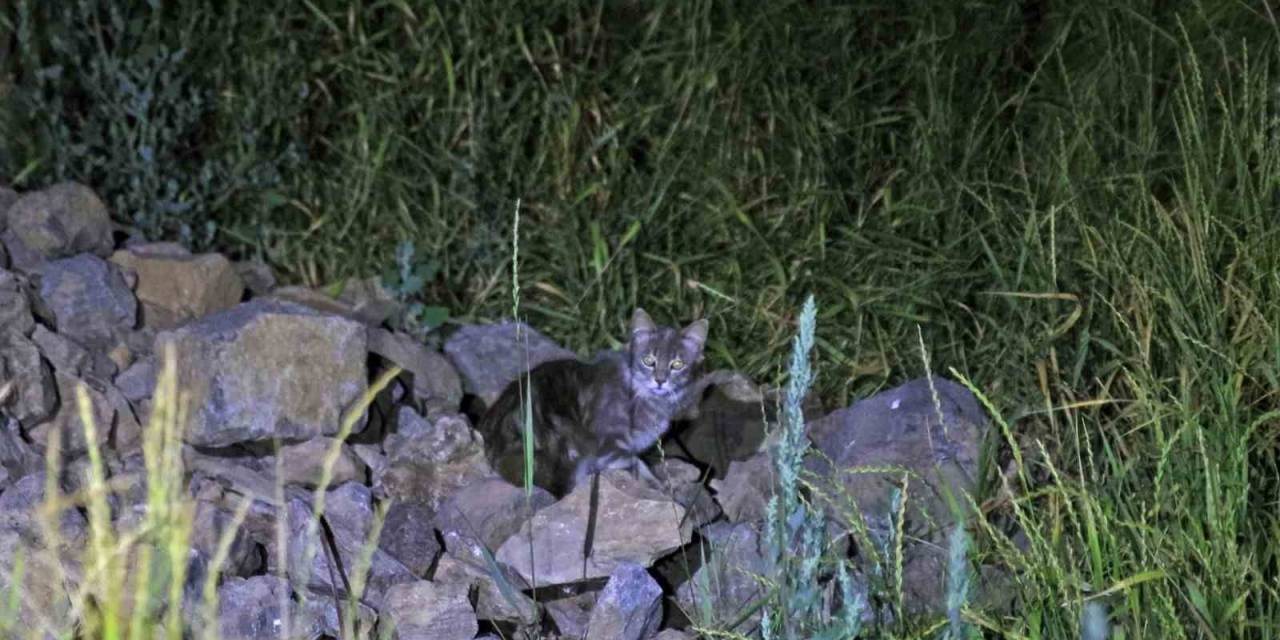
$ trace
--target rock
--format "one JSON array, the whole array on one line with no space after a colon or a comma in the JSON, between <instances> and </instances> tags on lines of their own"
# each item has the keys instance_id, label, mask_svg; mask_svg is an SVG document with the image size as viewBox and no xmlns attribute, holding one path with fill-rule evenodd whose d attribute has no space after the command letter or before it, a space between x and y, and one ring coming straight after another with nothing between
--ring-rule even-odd
<instances>
[{"instance_id":1,"label":"rock","mask_svg":"<svg viewBox=\"0 0 1280 640\"><path fill-rule=\"evenodd\" d=\"M249 292L255 296L264 296L270 293L276 285L276 280L270 266L260 260L249 260L235 263L234 268Z\"/></svg>"},{"instance_id":2,"label":"rock","mask_svg":"<svg viewBox=\"0 0 1280 640\"><path fill-rule=\"evenodd\" d=\"M716 499L730 522L753 522L765 520L768 501L774 493L775 471L772 458L768 453L759 453L744 461L735 460L730 462L727 474L723 479L712 480L710 484L716 493Z\"/></svg>"},{"instance_id":3,"label":"rock","mask_svg":"<svg viewBox=\"0 0 1280 640\"><path fill-rule=\"evenodd\" d=\"M379 305L369 306L358 305L338 300L322 292L299 286L278 287L262 298L263 300L280 301L302 305L322 313L340 316L370 327L377 327L386 320L386 310Z\"/></svg>"},{"instance_id":4,"label":"rock","mask_svg":"<svg viewBox=\"0 0 1280 640\"><path fill-rule=\"evenodd\" d=\"M157 376L157 370L154 358L146 358L133 361L131 365L116 376L114 383L128 401L135 403L152 396L155 388Z\"/></svg>"},{"instance_id":5,"label":"rock","mask_svg":"<svg viewBox=\"0 0 1280 640\"><path fill-rule=\"evenodd\" d=\"M215 314L156 336L157 352L167 343L176 347L178 385L189 394L192 411L185 437L190 444L213 447L270 439L303 440L322 435L335 435L339 431L343 414L366 390L366 331L362 326L337 316L323 315L300 306L254 300ZM363 428L363 415L354 427L356 432Z\"/></svg>"},{"instance_id":6,"label":"rock","mask_svg":"<svg viewBox=\"0 0 1280 640\"><path fill-rule=\"evenodd\" d=\"M0 269L0 326L25 336L30 335L35 325L25 279L13 273Z\"/></svg>"},{"instance_id":7,"label":"rock","mask_svg":"<svg viewBox=\"0 0 1280 640\"><path fill-rule=\"evenodd\" d=\"M298 485L313 488L319 485L326 460L336 442L338 447L335 462L331 468L328 487L354 481L363 482L368 469L347 444L328 437L317 437L300 443L281 446L279 455L282 459L283 483L290 485Z\"/></svg>"},{"instance_id":8,"label":"rock","mask_svg":"<svg viewBox=\"0 0 1280 640\"><path fill-rule=\"evenodd\" d=\"M721 514L721 508L701 481L702 472L695 466L682 460L670 458L653 465L651 470L660 483L664 492L668 493L675 501L686 509L689 523L695 530L715 519Z\"/></svg>"},{"instance_id":9,"label":"rock","mask_svg":"<svg viewBox=\"0 0 1280 640\"><path fill-rule=\"evenodd\" d=\"M617 566L596 602L591 614L586 636L587 640L643 640L655 634L662 621L662 589L643 567L628 563L622 563Z\"/></svg>"},{"instance_id":10,"label":"rock","mask_svg":"<svg viewBox=\"0 0 1280 640\"><path fill-rule=\"evenodd\" d=\"M936 541L939 528L953 521L938 478L959 498L963 492L974 492L979 451L986 429L986 419L974 397L965 388L944 378L933 378L941 407L936 407L928 380L918 379L863 400L808 424L808 435L820 455L811 452L805 466L827 482L838 482L838 487L827 486L828 494L845 503L851 498L868 518L882 518L890 511L891 488L902 479L902 471L868 472L864 468L905 469L913 474L907 506L908 531L915 536ZM839 520L842 510L831 504L831 515ZM832 465L841 472L834 475Z\"/></svg>"},{"instance_id":11,"label":"rock","mask_svg":"<svg viewBox=\"0 0 1280 640\"><path fill-rule=\"evenodd\" d=\"M46 475L44 471L37 471L22 477L0 494L0 531L17 533L27 543L39 548L54 548L72 558L78 557L88 540L88 521L76 508L67 508L60 515L57 535L59 544L55 547L50 545L40 524L36 510L43 506Z\"/></svg>"},{"instance_id":12,"label":"rock","mask_svg":"<svg viewBox=\"0 0 1280 640\"><path fill-rule=\"evenodd\" d=\"M710 469L714 477L723 478L731 462L749 458L760 451L765 440L766 426L776 421L777 402L774 398L737 377L731 383L715 386L707 397L697 407L696 416L684 429L675 429L667 436L669 440L678 436L678 442L664 442L664 450L670 455L687 456Z\"/></svg>"},{"instance_id":13,"label":"rock","mask_svg":"<svg viewBox=\"0 0 1280 640\"><path fill-rule=\"evenodd\" d=\"M36 548L14 531L0 529L0 593L21 595L15 602L17 606L11 617L0 624L0 629L22 629L24 637L51 638L74 637L77 625L70 615L70 607L76 588L76 580L63 581L63 576L74 572L74 568L66 567L59 554ZM29 633L35 630L43 630L43 635Z\"/></svg>"},{"instance_id":14,"label":"rock","mask_svg":"<svg viewBox=\"0 0 1280 640\"><path fill-rule=\"evenodd\" d=\"M89 446L78 402L77 388L83 386L88 396L93 417L94 435L94 444L101 450L110 439L116 420L116 412L110 399L105 392L105 385L99 381L88 379L79 379L56 371L54 375L60 400L56 415L50 420L42 423L29 430L30 438L42 449L47 449L51 432L57 430L60 435L60 449L65 457L76 457L88 451Z\"/></svg>"},{"instance_id":15,"label":"rock","mask_svg":"<svg viewBox=\"0 0 1280 640\"><path fill-rule=\"evenodd\" d=\"M533 328L519 322L508 322L500 324L464 326L446 340L444 351L461 376L464 391L478 397L487 406L492 404L505 388L519 376L547 361L576 358L575 354L559 346Z\"/></svg>"},{"instance_id":16,"label":"rock","mask_svg":"<svg viewBox=\"0 0 1280 640\"><path fill-rule=\"evenodd\" d=\"M155 245L142 245L115 252L109 260L137 277L135 294L142 308L141 313L142 324L160 330L175 328L193 319L228 309L240 303L246 287L228 259L219 254L205 254L192 256L183 249L178 253L165 244Z\"/></svg>"},{"instance_id":17,"label":"rock","mask_svg":"<svg viewBox=\"0 0 1280 640\"><path fill-rule=\"evenodd\" d=\"M364 322L372 327L381 325L401 312L402 306L397 300L395 294L382 285L381 278L377 276L363 278L348 278L341 285L336 300L350 307Z\"/></svg>"},{"instance_id":18,"label":"rock","mask_svg":"<svg viewBox=\"0 0 1280 640\"><path fill-rule=\"evenodd\" d=\"M6 227L8 209L20 198L20 194L6 186L0 186L0 231L3 231Z\"/></svg>"},{"instance_id":19,"label":"rock","mask_svg":"<svg viewBox=\"0 0 1280 640\"><path fill-rule=\"evenodd\" d=\"M72 257L55 260L42 265L39 270L39 296L52 316L51 321L56 332L69 338L89 349L107 351L119 341L122 333L135 328L137 316L137 301L116 267L96 256L83 254Z\"/></svg>"},{"instance_id":20,"label":"rock","mask_svg":"<svg viewBox=\"0 0 1280 640\"><path fill-rule=\"evenodd\" d=\"M468 589L465 585L451 584L437 584L423 580L394 586L388 592L379 625L379 633L396 640L470 640L475 637L479 629L477 620L468 599Z\"/></svg>"},{"instance_id":21,"label":"rock","mask_svg":"<svg viewBox=\"0 0 1280 640\"><path fill-rule=\"evenodd\" d=\"M695 637L683 631L675 629L664 629L652 638L652 640L694 640Z\"/></svg>"},{"instance_id":22,"label":"rock","mask_svg":"<svg viewBox=\"0 0 1280 640\"><path fill-rule=\"evenodd\" d=\"M348 444L359 460L369 469L370 476L374 478L380 477L386 468L387 462L387 457L382 451L381 443L361 444Z\"/></svg>"},{"instance_id":23,"label":"rock","mask_svg":"<svg viewBox=\"0 0 1280 640\"><path fill-rule=\"evenodd\" d=\"M0 386L0 408L26 426L32 426L45 420L53 415L58 405L57 387L51 370L42 358L36 345L22 334L0 327L0 380L4 381Z\"/></svg>"},{"instance_id":24,"label":"rock","mask_svg":"<svg viewBox=\"0 0 1280 640\"><path fill-rule=\"evenodd\" d=\"M771 577L773 569L772 563L768 558L763 539L751 523L716 523L702 529L707 548L707 563L695 572L694 577L677 588L677 602L683 611L709 611L717 624L728 625L740 618L753 603L765 594L765 589L755 576ZM758 626L760 615L758 611L736 627L724 630L750 635Z\"/></svg>"},{"instance_id":25,"label":"rock","mask_svg":"<svg viewBox=\"0 0 1280 640\"><path fill-rule=\"evenodd\" d=\"M291 597L288 583L277 576L263 575L248 578L228 577L218 589L218 627L221 640L256 640L278 637L286 624L286 615L291 622L299 619L298 608Z\"/></svg>"},{"instance_id":26,"label":"rock","mask_svg":"<svg viewBox=\"0 0 1280 640\"><path fill-rule=\"evenodd\" d=\"M303 603L304 610L303 619L309 623L309 633L311 638L343 638L338 614L331 597L320 594L311 594ZM356 628L355 638L372 638L377 618L377 612L362 603L356 603L354 624ZM347 616L348 601L343 601L343 616Z\"/></svg>"},{"instance_id":27,"label":"rock","mask_svg":"<svg viewBox=\"0 0 1280 640\"><path fill-rule=\"evenodd\" d=\"M527 583L507 567L498 565L509 588L506 592L493 575L493 569L491 565L459 557L453 553L447 552L439 558L432 581L444 584L464 584L476 592L475 614L479 620L509 622L531 627L537 620L539 605L521 591L527 587Z\"/></svg>"},{"instance_id":28,"label":"rock","mask_svg":"<svg viewBox=\"0 0 1280 640\"><path fill-rule=\"evenodd\" d=\"M226 499L223 489L218 483L210 481L199 482L192 480L195 506L190 545L205 557L213 558L222 539L233 523L233 514L220 506ZM253 543L241 528L231 533L232 541L226 561L220 569L221 575L248 577L264 568L264 560L259 546Z\"/></svg>"},{"instance_id":29,"label":"rock","mask_svg":"<svg viewBox=\"0 0 1280 640\"><path fill-rule=\"evenodd\" d=\"M338 592L341 598L347 595L340 578L336 577L337 565L333 569L337 586L331 582L329 561L320 535L321 527L317 526L315 535L307 535L312 510L301 499L295 498L288 502L288 523L290 538L288 542L289 578L295 590L307 590L323 594ZM326 510L326 515L333 533L339 556L338 561L349 572L358 565L368 544L367 529L372 520L372 511L369 507L369 516L358 519L344 517L342 510ZM362 595L364 600L376 609L383 610L386 593L393 585L413 582L419 579L406 567L381 549L375 548L370 557L365 591ZM311 550L310 564L305 562L308 545Z\"/></svg>"},{"instance_id":30,"label":"rock","mask_svg":"<svg viewBox=\"0 0 1280 640\"><path fill-rule=\"evenodd\" d=\"M113 245L111 223L105 205L91 189L80 184L63 182L40 191L26 193L10 206L6 214L7 223L3 238L16 266L25 271L29 271L41 262L84 253L104 258L110 254Z\"/></svg>"},{"instance_id":31,"label":"rock","mask_svg":"<svg viewBox=\"0 0 1280 640\"><path fill-rule=\"evenodd\" d=\"M7 419L0 418L0 468L6 478L0 482L0 487L9 487L12 479L20 478L44 468L44 461L21 436L19 424L15 419Z\"/></svg>"},{"instance_id":32,"label":"rock","mask_svg":"<svg viewBox=\"0 0 1280 640\"><path fill-rule=\"evenodd\" d=\"M612 471L601 474L599 484L599 502L592 554L584 565L582 556L588 519L591 483L584 483L559 502L538 512L501 546L496 555L498 560L511 565L534 587L572 583L584 579L609 576L619 564L629 562L648 567L658 558L688 543L691 535L684 508L626 471Z\"/></svg>"},{"instance_id":33,"label":"rock","mask_svg":"<svg viewBox=\"0 0 1280 640\"><path fill-rule=\"evenodd\" d=\"M463 397L462 384L458 374L448 358L408 335L375 328L369 331L369 348L371 352L403 368L411 379L411 385L414 393L427 409L427 415L432 416L444 413L457 413Z\"/></svg>"},{"instance_id":34,"label":"rock","mask_svg":"<svg viewBox=\"0 0 1280 640\"><path fill-rule=\"evenodd\" d=\"M493 553L522 526L535 511L555 503L555 499L545 490L535 487L527 503L523 489L513 486L497 475L477 480L456 492L443 502L437 513L436 522L446 548L462 559L484 566L485 558L481 546Z\"/></svg>"},{"instance_id":35,"label":"rock","mask_svg":"<svg viewBox=\"0 0 1280 640\"><path fill-rule=\"evenodd\" d=\"M549 616L553 619L562 638L585 638L587 632L593 606L598 596L598 592L587 592L562 598L543 603Z\"/></svg>"},{"instance_id":36,"label":"rock","mask_svg":"<svg viewBox=\"0 0 1280 640\"><path fill-rule=\"evenodd\" d=\"M431 421L429 429L419 435L410 436L399 432L388 435L384 442L384 448L388 453L388 464L383 473L374 480L379 495L400 500L420 500L435 509L448 495L478 479L492 475L483 447L483 440L470 426L464 416L454 414L441 416ZM407 407L400 407L400 415L415 414ZM413 420L411 416L400 420L406 422Z\"/></svg>"},{"instance_id":37,"label":"rock","mask_svg":"<svg viewBox=\"0 0 1280 640\"><path fill-rule=\"evenodd\" d=\"M31 338L47 361L51 364L54 370L72 377L79 377L87 371L92 375L97 376L104 374L107 376L114 375L114 371L108 372L102 372L94 371L92 355L88 350L68 338L50 331L42 325L38 325L31 334Z\"/></svg>"},{"instance_id":38,"label":"rock","mask_svg":"<svg viewBox=\"0 0 1280 640\"><path fill-rule=\"evenodd\" d=\"M387 510L381 534L378 541L379 547L408 567L413 574L420 578L425 577L442 550L436 538L433 523L434 514L428 506L418 501L397 501Z\"/></svg>"}]
</instances>

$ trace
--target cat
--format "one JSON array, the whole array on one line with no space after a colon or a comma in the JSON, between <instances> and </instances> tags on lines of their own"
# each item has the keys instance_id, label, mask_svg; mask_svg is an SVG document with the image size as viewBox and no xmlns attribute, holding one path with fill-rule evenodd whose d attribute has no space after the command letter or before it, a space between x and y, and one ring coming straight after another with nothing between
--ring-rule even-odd
<instances>
[{"instance_id":1,"label":"cat","mask_svg":"<svg viewBox=\"0 0 1280 640\"><path fill-rule=\"evenodd\" d=\"M591 361L561 360L546 362L532 369L528 377L512 382L485 413L478 424L491 465L506 480L520 487L524 481L523 419L526 394L530 394L534 453L534 484L561 498L599 471L629 468L634 474L658 484L646 465L638 458L666 433L674 416L706 388L695 376L701 362L709 324L702 318L681 329L656 325L645 311L638 307L632 315L630 340L625 351L608 351Z\"/></svg>"}]
</instances>

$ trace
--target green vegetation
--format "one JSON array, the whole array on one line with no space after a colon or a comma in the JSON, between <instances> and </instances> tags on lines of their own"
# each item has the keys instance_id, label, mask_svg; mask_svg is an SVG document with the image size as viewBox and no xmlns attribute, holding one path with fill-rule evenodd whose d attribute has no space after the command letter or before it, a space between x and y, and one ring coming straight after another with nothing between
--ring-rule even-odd
<instances>
[{"instance_id":1,"label":"green vegetation","mask_svg":"<svg viewBox=\"0 0 1280 640\"><path fill-rule=\"evenodd\" d=\"M22 190L72 176L97 188L122 221L239 256L262 255L292 280L316 285L397 268L397 247L410 241L432 276L414 294L460 321L510 314L511 212L520 198L520 311L528 321L583 353L618 339L637 302L661 317L711 317L711 363L779 380L805 295L815 293L814 388L831 408L924 373L924 362L979 389L1000 428L1000 448L971 528L971 557L1012 567L1019 606L1009 615L962 605L963 626L943 618L915 629L973 628L1012 638L1078 637L1105 628L1122 638L1280 638L1280 464L1280 20L1261 2L884 2L724 1L468 3L307 1L262 8L248 3L55 3L18 0L0 13L0 173ZM999 525L1013 521L1026 531L1025 546L1014 545Z\"/></svg>"}]
</instances>

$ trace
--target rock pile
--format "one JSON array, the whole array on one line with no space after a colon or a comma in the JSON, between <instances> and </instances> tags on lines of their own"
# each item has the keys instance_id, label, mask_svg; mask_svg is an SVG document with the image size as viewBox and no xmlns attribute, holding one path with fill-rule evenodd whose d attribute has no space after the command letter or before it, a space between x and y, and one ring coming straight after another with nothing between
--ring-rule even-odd
<instances>
[{"instance_id":1,"label":"rock pile","mask_svg":"<svg viewBox=\"0 0 1280 640\"><path fill-rule=\"evenodd\" d=\"M586 487L558 501L536 489L530 498L492 473L465 406L487 403L528 366L574 355L528 326L511 323L454 327L439 350L387 326L398 305L375 279L349 284L336 299L308 289L276 286L264 264L234 262L219 254L193 255L175 244L145 242L114 227L101 200L88 187L68 182L22 195L0 187L0 589L7 593L21 553L26 557L18 616L24 628L66 629L67 604L83 571L76 558L88 538L88 519L80 508L61 513L56 544L34 524L46 485L44 455L52 434L59 434L63 492L76 491L90 445L101 448L110 477L141 478L143 431L151 413L161 350L171 345L177 356L178 387L191 395L184 435L184 486L195 506L190 571L201 576L243 498L253 500L242 527L235 533L218 587L218 628L225 639L276 637L285 618L298 638L338 637L333 593L345 598L347 586L322 553L303 554L331 535L341 568L368 567L357 613L366 629L389 630L398 638L469 639L492 633L641 640L690 638L687 615L705 608L695 585L715 573L712 609L726 621L763 593L750 572L766 572L759 531L773 483L764 425L773 418L767 393L747 383L714 389L651 465L668 490L660 492L621 473L601 477L593 556L584 563L580 554L590 505ZM938 407L927 384L914 382L813 422L811 436L829 466L895 465L927 478L928 497L910 517L917 538L936 542L946 532L937 490L972 490L985 419L963 388L935 379L945 403ZM833 476L869 515L883 517L890 473ZM382 372L396 365L403 371L358 420L346 441L334 442L344 414ZM327 529L311 530L310 490L318 484L324 456L336 445L338 455L325 495ZM111 496L111 518L122 528L146 508L143 479ZM923 552L911 585L922 602L937 603L943 574L932 569L936 557ZM95 442L86 442L74 394L83 384L98 427ZM70 582L58 583L41 563L61 563ZM380 513L384 518L371 553L366 548ZM283 504L275 498L276 485L287 487ZM198 607L182 612L196 625Z\"/></svg>"}]
</instances>

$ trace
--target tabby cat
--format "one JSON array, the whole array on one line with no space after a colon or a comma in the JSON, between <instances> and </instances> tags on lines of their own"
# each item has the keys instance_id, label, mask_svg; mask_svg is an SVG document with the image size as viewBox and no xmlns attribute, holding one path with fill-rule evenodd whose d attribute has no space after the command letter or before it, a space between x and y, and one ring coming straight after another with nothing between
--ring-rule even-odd
<instances>
[{"instance_id":1,"label":"tabby cat","mask_svg":"<svg viewBox=\"0 0 1280 640\"><path fill-rule=\"evenodd\" d=\"M561 498L596 472L611 469L628 469L652 481L653 476L639 457L667 431L673 418L704 385L695 384L695 372L701 359L708 328L706 319L695 321L683 329L656 326L645 311L637 307L632 317L631 337L625 352L610 351L590 362L575 360L550 361L534 368L527 377L511 383L478 422L492 466L508 481L521 486L524 480L522 427L526 392L531 394L534 453L534 484Z\"/></svg>"}]
</instances>

